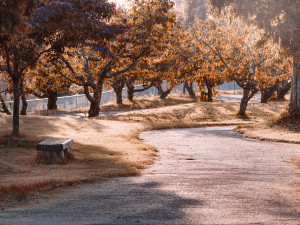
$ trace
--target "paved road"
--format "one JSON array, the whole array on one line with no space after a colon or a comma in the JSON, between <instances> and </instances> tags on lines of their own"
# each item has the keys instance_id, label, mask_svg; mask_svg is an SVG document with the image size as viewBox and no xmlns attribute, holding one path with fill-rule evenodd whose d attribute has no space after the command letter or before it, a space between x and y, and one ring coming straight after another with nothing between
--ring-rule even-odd
<instances>
[{"instance_id":1,"label":"paved road","mask_svg":"<svg viewBox=\"0 0 300 225\"><path fill-rule=\"evenodd\" d=\"M9 210L5 212L0 212L0 225L27 224L61 224L154 224L203 224L207 225L218 224L232 224L295 225L300 224L300 210L295 207L299 200L295 193L295 182L298 170L290 161L290 157L298 154L300 150L298 145L264 142L253 140L243 139L232 131L233 127L205 128L159 131L142 133L141 137L147 142L157 147L160 151L160 157L153 166L143 172L142 176L114 179L105 182L80 186L68 189L57 195L47 195L37 202L33 202L26 206Z\"/></svg>"}]
</instances>

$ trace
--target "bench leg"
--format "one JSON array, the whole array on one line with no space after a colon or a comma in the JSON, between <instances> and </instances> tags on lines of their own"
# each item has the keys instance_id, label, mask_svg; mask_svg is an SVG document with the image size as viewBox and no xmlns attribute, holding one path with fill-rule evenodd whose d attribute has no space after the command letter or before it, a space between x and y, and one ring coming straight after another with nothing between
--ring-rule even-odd
<instances>
[{"instance_id":1,"label":"bench leg","mask_svg":"<svg viewBox=\"0 0 300 225\"><path fill-rule=\"evenodd\" d=\"M71 154L70 153L70 148L69 147L65 149L63 150L65 151L63 151L66 158L70 158Z\"/></svg>"},{"instance_id":2,"label":"bench leg","mask_svg":"<svg viewBox=\"0 0 300 225\"><path fill-rule=\"evenodd\" d=\"M59 160L63 160L65 158L65 154L63 150L59 151L51 151L41 150L40 153L40 157L39 157L41 161L43 161L47 163L51 163L56 161Z\"/></svg>"}]
</instances>

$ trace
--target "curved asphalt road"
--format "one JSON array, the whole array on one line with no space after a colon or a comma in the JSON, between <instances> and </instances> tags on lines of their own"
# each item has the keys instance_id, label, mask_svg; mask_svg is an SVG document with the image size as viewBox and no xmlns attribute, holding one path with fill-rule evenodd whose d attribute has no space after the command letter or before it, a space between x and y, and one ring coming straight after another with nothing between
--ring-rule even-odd
<instances>
[{"instance_id":1,"label":"curved asphalt road","mask_svg":"<svg viewBox=\"0 0 300 225\"><path fill-rule=\"evenodd\" d=\"M172 130L149 132L141 134L141 138L160 149L160 156L156 163L148 169L144 170L142 176L114 179L104 182L79 186L67 189L62 193L52 196L48 194L38 201L33 201L27 206L8 210L0 213L0 225L27 224L41 224L45 225L52 224L149 224L153 225L162 224L227 224L300 225L300 210L296 208L300 198L296 196L296 182L298 169L290 162L290 158L300 152L299 145L264 142L253 140L243 139L232 131L233 127L212 127L207 128Z\"/></svg>"}]
</instances>

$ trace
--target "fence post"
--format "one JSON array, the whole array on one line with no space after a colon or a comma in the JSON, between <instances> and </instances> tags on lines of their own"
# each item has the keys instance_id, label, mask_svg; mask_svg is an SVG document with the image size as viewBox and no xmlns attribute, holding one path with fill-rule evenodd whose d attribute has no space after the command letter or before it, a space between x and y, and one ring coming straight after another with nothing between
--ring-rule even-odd
<instances>
[{"instance_id":1,"label":"fence post","mask_svg":"<svg viewBox=\"0 0 300 225\"><path fill-rule=\"evenodd\" d=\"M78 93L76 93L76 94L75 98L76 96L75 105L75 109L78 109Z\"/></svg>"},{"instance_id":2,"label":"fence post","mask_svg":"<svg viewBox=\"0 0 300 225\"><path fill-rule=\"evenodd\" d=\"M236 93L235 82L234 80L234 95Z\"/></svg>"},{"instance_id":3,"label":"fence post","mask_svg":"<svg viewBox=\"0 0 300 225\"><path fill-rule=\"evenodd\" d=\"M44 98L42 98L42 103L43 107L42 107L44 111L45 109L44 102Z\"/></svg>"}]
</instances>

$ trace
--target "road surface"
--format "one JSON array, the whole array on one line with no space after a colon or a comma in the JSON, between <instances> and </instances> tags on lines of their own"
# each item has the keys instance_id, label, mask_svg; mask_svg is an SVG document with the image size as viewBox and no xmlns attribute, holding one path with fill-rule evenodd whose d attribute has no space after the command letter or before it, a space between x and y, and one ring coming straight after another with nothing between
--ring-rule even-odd
<instances>
[{"instance_id":1,"label":"road surface","mask_svg":"<svg viewBox=\"0 0 300 225\"><path fill-rule=\"evenodd\" d=\"M233 127L213 127L209 128L182 129L148 132L141 134L141 138L159 149L160 155L155 164L143 171L141 176L113 179L105 182L83 185L65 189L54 195L50 193L44 195L41 199L35 200L24 206L0 212L0 225L27 224L41 224L45 225L52 224L127 224L149 224L153 225L164 224L203 224L207 225L218 224L230 224L299 225L300 221L299 199L297 195L296 188L299 176L297 167L292 164L290 158L300 152L299 145L265 142L241 138L241 136L233 132Z\"/></svg>"}]
</instances>

